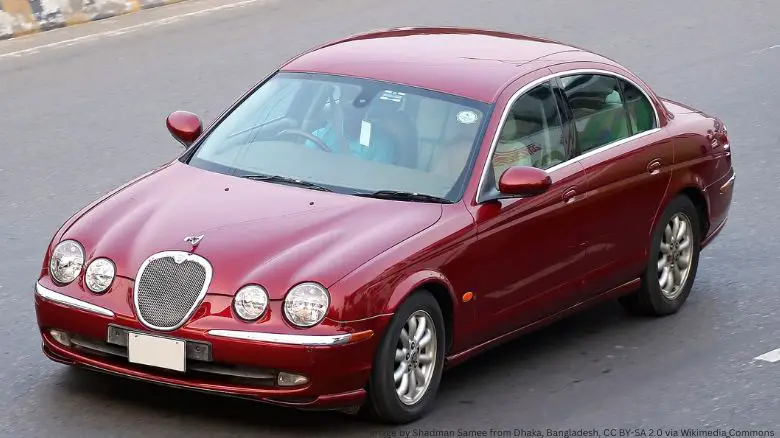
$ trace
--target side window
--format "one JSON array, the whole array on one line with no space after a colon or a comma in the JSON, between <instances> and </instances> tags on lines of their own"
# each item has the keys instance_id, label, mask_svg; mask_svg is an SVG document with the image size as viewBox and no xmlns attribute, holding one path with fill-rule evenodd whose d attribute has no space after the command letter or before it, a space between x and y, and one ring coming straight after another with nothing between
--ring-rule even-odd
<instances>
[{"instance_id":1,"label":"side window","mask_svg":"<svg viewBox=\"0 0 780 438\"><path fill-rule=\"evenodd\" d=\"M621 98L619 81L614 77L596 74L571 75L561 78L566 96L572 111L577 131L580 151L584 153L599 147L631 136L627 114Z\"/></svg>"},{"instance_id":2,"label":"side window","mask_svg":"<svg viewBox=\"0 0 780 438\"><path fill-rule=\"evenodd\" d=\"M498 140L492 162L495 178L499 179L505 170L513 166L531 166L543 169L547 169L565 161L566 157L561 124L561 119L555 97L549 83L545 83L534 88L516 100L509 111Z\"/></svg>"},{"instance_id":3,"label":"side window","mask_svg":"<svg viewBox=\"0 0 780 438\"><path fill-rule=\"evenodd\" d=\"M656 123L655 114L651 103L641 91L637 87L626 81L621 80L623 91L624 100L629 114L629 118L633 135L656 128Z\"/></svg>"}]
</instances>

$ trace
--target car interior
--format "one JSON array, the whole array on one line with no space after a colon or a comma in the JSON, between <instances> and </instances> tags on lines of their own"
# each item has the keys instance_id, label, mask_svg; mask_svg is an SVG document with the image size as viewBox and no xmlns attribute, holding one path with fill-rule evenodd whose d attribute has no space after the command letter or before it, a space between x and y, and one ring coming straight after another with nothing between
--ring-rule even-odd
<instances>
[{"instance_id":1,"label":"car interior","mask_svg":"<svg viewBox=\"0 0 780 438\"><path fill-rule=\"evenodd\" d=\"M394 144L403 146L396 149L396 160L393 164L398 166L411 168L448 177L457 178L463 171L470 157L482 120L478 120L473 123L463 123L458 120L458 114L463 111L473 111L472 109L441 100L418 95L406 94L395 101L388 99L373 99L365 118L371 123L373 129L384 133L395 139ZM352 99L335 99L325 104L326 110L318 126L323 126L327 123L341 125L342 116L345 112L345 106L353 105ZM346 123L345 134L351 137L357 136L355 130L359 131L359 127Z\"/></svg>"},{"instance_id":2,"label":"car interior","mask_svg":"<svg viewBox=\"0 0 780 438\"><path fill-rule=\"evenodd\" d=\"M548 169L566 160L566 151L561 124L561 120L553 93L548 85L542 85L533 89L515 102L508 114L501 131L497 144L493 159L494 174L498 177L508 168L514 166L531 166L543 169Z\"/></svg>"},{"instance_id":3,"label":"car interior","mask_svg":"<svg viewBox=\"0 0 780 438\"><path fill-rule=\"evenodd\" d=\"M562 78L566 95L574 114L580 150L584 153L604 145L629 137L634 134L653 128L655 123L652 108L647 100L638 89L623 81L623 95L626 101L625 107L621 98L620 83L612 76L594 75L581 75Z\"/></svg>"},{"instance_id":4,"label":"car interior","mask_svg":"<svg viewBox=\"0 0 780 438\"><path fill-rule=\"evenodd\" d=\"M394 165L439 176L451 181L457 180L473 157L475 140L483 121L483 115L470 108L422 95L383 90L379 87L363 87L320 82L306 85L297 92L285 93L284 100L306 113L294 115L283 110L279 118L266 123L254 136L273 138L280 132L300 126L302 131L311 132L328 124L343 127L343 135L354 140L359 137L362 120L370 122L372 137L378 133L392 139L395 149ZM588 74L562 78L565 93L574 114L579 150L583 153L608 143L630 136L632 132L638 132L654 127L653 109L640 91L628 84L623 91L628 104L623 106L618 81L612 77ZM492 163L496 179L510 166L531 166L547 169L566 161L568 150L555 97L550 87L545 85L535 88L515 102L500 133ZM461 119L463 114L472 114L475 120ZM305 121L300 125L294 120L299 117ZM319 95L313 102L311 93ZM363 107L365 112L356 114Z\"/></svg>"}]
</instances>

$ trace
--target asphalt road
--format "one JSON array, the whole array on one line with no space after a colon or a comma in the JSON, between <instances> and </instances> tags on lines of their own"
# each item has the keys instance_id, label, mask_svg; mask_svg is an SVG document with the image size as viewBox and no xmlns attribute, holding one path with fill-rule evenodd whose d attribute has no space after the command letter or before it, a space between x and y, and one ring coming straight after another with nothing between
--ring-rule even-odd
<instances>
[{"instance_id":1,"label":"asphalt road","mask_svg":"<svg viewBox=\"0 0 780 438\"><path fill-rule=\"evenodd\" d=\"M370 432L432 431L582 428L643 428L647 432L685 427L753 430L780 427L780 363L755 362L754 357L780 346L779 306L780 264L778 139L780 135L780 88L775 86L780 68L780 3L775 1L711 0L661 1L621 0L563 1L469 0L393 0L263 1L197 14L191 12L221 4L209 0L172 6L105 22L0 43L0 348L0 435L9 437L316 436L368 436ZM264 74L300 50L333 38L378 27L412 25L466 25L533 34L576 43L622 61L665 95L721 116L729 128L738 176L735 200L727 229L703 255L694 291L682 313L663 319L632 318L608 304L490 352L445 375L437 409L427 418L407 428L383 429L340 414L303 413L229 399L167 389L74 370L45 360L41 353L32 304L33 287L45 247L56 228L74 211L109 189L173 157L181 150L165 129L164 118L173 109L188 109L210 120ZM114 34L84 36L183 13L190 16ZM50 46L3 56L43 44ZM80 37L68 45L55 42Z\"/></svg>"}]
</instances>

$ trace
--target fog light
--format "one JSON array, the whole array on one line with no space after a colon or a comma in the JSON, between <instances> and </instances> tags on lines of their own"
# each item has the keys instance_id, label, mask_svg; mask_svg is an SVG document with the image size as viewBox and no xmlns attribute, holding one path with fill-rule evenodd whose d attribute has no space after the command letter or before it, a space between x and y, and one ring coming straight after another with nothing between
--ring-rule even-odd
<instances>
[{"instance_id":1,"label":"fog light","mask_svg":"<svg viewBox=\"0 0 780 438\"><path fill-rule=\"evenodd\" d=\"M69 347L71 346L70 336L66 333L58 330L50 330L50 334L54 340L63 345Z\"/></svg>"},{"instance_id":2,"label":"fog light","mask_svg":"<svg viewBox=\"0 0 780 438\"><path fill-rule=\"evenodd\" d=\"M277 381L279 386L296 386L306 384L309 380L306 376L289 373L283 372L279 372Z\"/></svg>"}]
</instances>

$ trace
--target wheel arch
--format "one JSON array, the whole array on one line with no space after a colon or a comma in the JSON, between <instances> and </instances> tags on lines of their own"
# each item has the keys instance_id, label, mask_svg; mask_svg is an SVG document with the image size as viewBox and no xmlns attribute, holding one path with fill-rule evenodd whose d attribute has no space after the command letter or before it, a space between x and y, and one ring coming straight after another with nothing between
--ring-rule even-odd
<instances>
[{"instance_id":1,"label":"wheel arch","mask_svg":"<svg viewBox=\"0 0 780 438\"><path fill-rule=\"evenodd\" d=\"M430 270L419 271L407 277L396 286L385 307L384 313L394 313L407 297L418 291L424 291L431 294L438 303L443 315L445 326L446 346L445 351L449 352L454 342L455 336L456 316L459 310L456 304L458 302L455 296L454 289L448 279L441 272Z\"/></svg>"},{"instance_id":2,"label":"wheel arch","mask_svg":"<svg viewBox=\"0 0 780 438\"><path fill-rule=\"evenodd\" d=\"M709 210L709 203L703 190L696 186L687 186L678 191L677 195L683 195L689 198L694 205L699 215L699 222L701 235L701 239L704 239L707 235L710 229Z\"/></svg>"},{"instance_id":3,"label":"wheel arch","mask_svg":"<svg viewBox=\"0 0 780 438\"><path fill-rule=\"evenodd\" d=\"M699 216L701 239L705 239L711 228L711 218L710 203L707 191L707 182L698 171L697 167L686 166L674 171L667 190L667 194L656 215L654 222L654 226L660 218L667 205L674 199L679 196L686 196L694 205Z\"/></svg>"}]
</instances>

